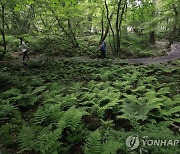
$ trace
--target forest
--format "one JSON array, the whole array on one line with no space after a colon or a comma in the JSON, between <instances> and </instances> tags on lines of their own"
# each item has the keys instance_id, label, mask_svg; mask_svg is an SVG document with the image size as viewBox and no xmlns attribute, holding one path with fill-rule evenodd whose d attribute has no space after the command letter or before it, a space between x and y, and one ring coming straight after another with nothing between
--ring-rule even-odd
<instances>
[{"instance_id":1,"label":"forest","mask_svg":"<svg viewBox=\"0 0 180 154\"><path fill-rule=\"evenodd\" d=\"M176 154L180 153L180 0L174 0L0 0L0 154Z\"/></svg>"}]
</instances>

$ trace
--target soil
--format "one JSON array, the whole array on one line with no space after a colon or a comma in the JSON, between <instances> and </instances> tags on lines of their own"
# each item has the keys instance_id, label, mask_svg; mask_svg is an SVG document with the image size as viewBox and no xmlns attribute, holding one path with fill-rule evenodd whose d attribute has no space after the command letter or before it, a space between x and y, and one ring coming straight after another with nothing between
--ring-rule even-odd
<instances>
[{"instance_id":1,"label":"soil","mask_svg":"<svg viewBox=\"0 0 180 154\"><path fill-rule=\"evenodd\" d=\"M125 60L129 63L141 63L145 65L153 64L166 63L170 61L179 59L180 57L180 42L176 43L175 43L171 45L171 49L169 53L166 55L158 57L152 58L145 58L131 59L127 59Z\"/></svg>"}]
</instances>

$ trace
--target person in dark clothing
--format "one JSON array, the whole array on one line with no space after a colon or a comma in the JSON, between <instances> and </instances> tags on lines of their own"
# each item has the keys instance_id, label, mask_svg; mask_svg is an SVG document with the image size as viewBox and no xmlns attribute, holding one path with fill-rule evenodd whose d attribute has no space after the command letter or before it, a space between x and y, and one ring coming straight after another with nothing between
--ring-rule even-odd
<instances>
[{"instance_id":1,"label":"person in dark clothing","mask_svg":"<svg viewBox=\"0 0 180 154\"><path fill-rule=\"evenodd\" d=\"M100 46L100 49L101 53L99 57L100 58L106 58L106 44L104 40L103 42Z\"/></svg>"},{"instance_id":2,"label":"person in dark clothing","mask_svg":"<svg viewBox=\"0 0 180 154\"><path fill-rule=\"evenodd\" d=\"M24 41L23 42L23 38L20 38L20 42L19 46L20 50L23 54L23 58L22 62L24 62L26 57L28 58L26 59L31 59L29 58L27 52L28 54L28 47Z\"/></svg>"}]
</instances>

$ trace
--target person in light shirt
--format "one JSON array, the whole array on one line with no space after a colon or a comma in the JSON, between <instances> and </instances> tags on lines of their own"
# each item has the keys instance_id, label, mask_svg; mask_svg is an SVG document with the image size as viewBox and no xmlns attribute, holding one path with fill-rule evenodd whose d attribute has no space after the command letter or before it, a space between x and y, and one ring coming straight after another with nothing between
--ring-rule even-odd
<instances>
[{"instance_id":1,"label":"person in light shirt","mask_svg":"<svg viewBox=\"0 0 180 154\"><path fill-rule=\"evenodd\" d=\"M30 59L28 56L28 47L24 41L23 42L23 38L20 38L20 42L19 46L20 50L23 54L23 58L22 62L25 62L25 58Z\"/></svg>"}]
</instances>

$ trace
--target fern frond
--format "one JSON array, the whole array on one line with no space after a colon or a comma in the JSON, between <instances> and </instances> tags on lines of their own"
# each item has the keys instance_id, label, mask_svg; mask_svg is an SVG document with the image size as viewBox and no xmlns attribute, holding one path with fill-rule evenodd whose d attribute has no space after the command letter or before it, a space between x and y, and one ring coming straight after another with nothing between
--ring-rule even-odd
<instances>
[{"instance_id":1,"label":"fern frond","mask_svg":"<svg viewBox=\"0 0 180 154\"><path fill-rule=\"evenodd\" d=\"M160 89L159 89L157 93L158 95L162 95L170 93L169 89L171 88L169 87L164 87Z\"/></svg>"},{"instance_id":2,"label":"fern frond","mask_svg":"<svg viewBox=\"0 0 180 154\"><path fill-rule=\"evenodd\" d=\"M35 135L32 129L30 129L32 128L28 126L24 126L20 132L18 137L19 147L20 152L29 151L27 150L32 150L34 147L36 143L35 136Z\"/></svg>"},{"instance_id":3,"label":"fern frond","mask_svg":"<svg viewBox=\"0 0 180 154\"><path fill-rule=\"evenodd\" d=\"M120 119L123 118L121 119L126 119L133 120L131 119L142 120L146 120L148 118L148 114L149 114L151 110L156 109L161 109L161 107L163 104L161 102L162 99L158 98L152 98L154 99L150 99L147 103L143 102L146 100L140 99L139 98L137 103L130 103L123 105L121 111L124 114L116 117Z\"/></svg>"},{"instance_id":4,"label":"fern frond","mask_svg":"<svg viewBox=\"0 0 180 154\"><path fill-rule=\"evenodd\" d=\"M180 94L178 94L173 97L173 102L176 104L180 104Z\"/></svg>"},{"instance_id":5,"label":"fern frond","mask_svg":"<svg viewBox=\"0 0 180 154\"><path fill-rule=\"evenodd\" d=\"M12 113L13 113L18 109L16 107L10 104L6 104L4 105L0 105L0 123L5 120L9 119L11 117L8 115L12 115Z\"/></svg>"},{"instance_id":6,"label":"fern frond","mask_svg":"<svg viewBox=\"0 0 180 154\"><path fill-rule=\"evenodd\" d=\"M77 104L77 99L75 95L76 94L71 94L66 97L63 97L63 101L62 101L61 105L62 111L65 107L66 110L71 107Z\"/></svg>"},{"instance_id":7,"label":"fern frond","mask_svg":"<svg viewBox=\"0 0 180 154\"><path fill-rule=\"evenodd\" d=\"M173 115L171 114L179 113L179 117L180 115L180 106L175 106L175 107L171 109L166 112L166 115Z\"/></svg>"},{"instance_id":8,"label":"fern frond","mask_svg":"<svg viewBox=\"0 0 180 154\"><path fill-rule=\"evenodd\" d=\"M36 88L30 93L33 95L41 93L46 89L46 86L40 86Z\"/></svg>"},{"instance_id":9,"label":"fern frond","mask_svg":"<svg viewBox=\"0 0 180 154\"><path fill-rule=\"evenodd\" d=\"M51 153L59 147L60 143L58 142L59 134L57 131L52 132L45 130L44 130L37 136L37 140L38 150L44 154L49 153Z\"/></svg>"},{"instance_id":10,"label":"fern frond","mask_svg":"<svg viewBox=\"0 0 180 154\"><path fill-rule=\"evenodd\" d=\"M87 89L88 87L91 91L95 86L95 84L94 80L91 80L91 81L87 83Z\"/></svg>"},{"instance_id":11,"label":"fern frond","mask_svg":"<svg viewBox=\"0 0 180 154\"><path fill-rule=\"evenodd\" d=\"M83 111L83 108L80 108L76 109L74 105L73 107L72 107L65 112L62 117L58 124L58 127L63 128L68 127L66 128L70 128L73 131L75 131L78 126L81 122L82 116L87 115L89 114L85 111Z\"/></svg>"},{"instance_id":12,"label":"fern frond","mask_svg":"<svg viewBox=\"0 0 180 154\"><path fill-rule=\"evenodd\" d=\"M21 91L20 90L15 88L11 88L11 89L2 93L1 96L4 97L8 98L13 96L17 96L21 94Z\"/></svg>"},{"instance_id":13,"label":"fern frond","mask_svg":"<svg viewBox=\"0 0 180 154\"><path fill-rule=\"evenodd\" d=\"M156 92L152 90L150 90L144 94L144 98L148 100L156 97Z\"/></svg>"},{"instance_id":14,"label":"fern frond","mask_svg":"<svg viewBox=\"0 0 180 154\"><path fill-rule=\"evenodd\" d=\"M111 140L109 141L108 141L102 145L102 150L101 154L116 154L118 149L122 148L120 147L124 145L123 144L118 142L118 141Z\"/></svg>"},{"instance_id":15,"label":"fern frond","mask_svg":"<svg viewBox=\"0 0 180 154\"><path fill-rule=\"evenodd\" d=\"M123 94L123 96L124 96L131 102L137 102L137 96L135 95L131 95Z\"/></svg>"},{"instance_id":16,"label":"fern frond","mask_svg":"<svg viewBox=\"0 0 180 154\"><path fill-rule=\"evenodd\" d=\"M39 108L35 114L34 116L35 118L35 122L36 124L40 124L44 122L49 123L51 120L51 122L54 121L58 121L62 115L61 108L61 103L57 104L51 105L48 104ZM48 122L47 120L48 118Z\"/></svg>"},{"instance_id":17,"label":"fern frond","mask_svg":"<svg viewBox=\"0 0 180 154\"><path fill-rule=\"evenodd\" d=\"M86 143L84 151L85 154L101 154L101 134L99 130L95 130L97 131L92 132L89 136L86 141Z\"/></svg>"},{"instance_id":18,"label":"fern frond","mask_svg":"<svg viewBox=\"0 0 180 154\"><path fill-rule=\"evenodd\" d=\"M50 115L50 111L48 107L40 107L37 111L34 116L35 116L35 122L36 124L40 124L45 121L46 118Z\"/></svg>"}]
</instances>

